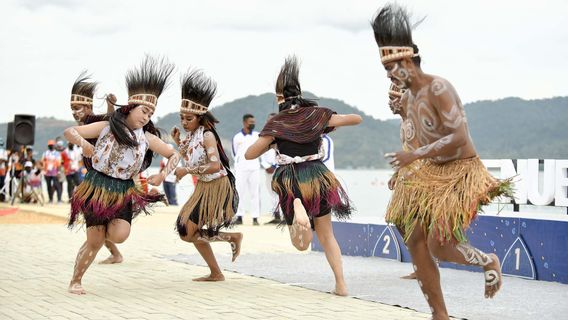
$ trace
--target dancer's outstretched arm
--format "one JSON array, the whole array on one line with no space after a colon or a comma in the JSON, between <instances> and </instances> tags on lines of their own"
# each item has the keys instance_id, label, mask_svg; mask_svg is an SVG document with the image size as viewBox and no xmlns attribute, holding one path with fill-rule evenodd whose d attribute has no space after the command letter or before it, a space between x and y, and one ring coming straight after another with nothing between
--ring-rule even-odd
<instances>
[{"instance_id":1,"label":"dancer's outstretched arm","mask_svg":"<svg viewBox=\"0 0 568 320\"><path fill-rule=\"evenodd\" d=\"M152 175L147 179L148 183L152 185L157 186L161 184L167 175L174 171L178 164L180 160L180 156L178 152L170 145L164 142L156 136L150 133L146 132L145 134L148 140L150 150L154 151L164 157L169 158L165 167L160 173Z\"/></svg>"},{"instance_id":2,"label":"dancer's outstretched arm","mask_svg":"<svg viewBox=\"0 0 568 320\"><path fill-rule=\"evenodd\" d=\"M64 135L67 140L75 145L80 146L83 152L83 156L90 158L94 153L94 146L85 139L97 138L102 130L108 125L108 121L101 121L90 124L81 126L76 126L68 128L64 131Z\"/></svg>"},{"instance_id":3,"label":"dancer's outstretched arm","mask_svg":"<svg viewBox=\"0 0 568 320\"><path fill-rule=\"evenodd\" d=\"M251 160L257 158L267 151L268 150L270 145L273 143L274 139L272 136L260 136L255 142L255 143L248 148L245 154L245 159L247 160Z\"/></svg>"},{"instance_id":4,"label":"dancer's outstretched arm","mask_svg":"<svg viewBox=\"0 0 568 320\"><path fill-rule=\"evenodd\" d=\"M356 125L360 124L362 122L362 118L360 115L354 114L333 114L328 122L328 126L331 127L349 126Z\"/></svg>"}]
</instances>

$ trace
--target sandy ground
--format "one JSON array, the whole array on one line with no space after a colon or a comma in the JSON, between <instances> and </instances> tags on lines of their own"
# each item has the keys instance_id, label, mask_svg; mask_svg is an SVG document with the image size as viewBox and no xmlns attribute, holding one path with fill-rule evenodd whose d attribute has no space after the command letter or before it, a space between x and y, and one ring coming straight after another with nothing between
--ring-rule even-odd
<instances>
[{"instance_id":1,"label":"sandy ground","mask_svg":"<svg viewBox=\"0 0 568 320\"><path fill-rule=\"evenodd\" d=\"M0 215L0 224L60 224L64 225L66 223L66 219L61 217L33 212L23 210L19 210L14 213L5 215Z\"/></svg>"}]
</instances>

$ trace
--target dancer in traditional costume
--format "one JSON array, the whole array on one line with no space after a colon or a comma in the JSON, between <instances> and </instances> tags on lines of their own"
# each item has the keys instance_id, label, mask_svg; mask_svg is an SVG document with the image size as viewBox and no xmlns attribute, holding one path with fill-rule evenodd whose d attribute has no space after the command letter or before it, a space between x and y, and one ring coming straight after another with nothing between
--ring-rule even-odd
<instances>
[{"instance_id":1,"label":"dancer in traditional costume","mask_svg":"<svg viewBox=\"0 0 568 320\"><path fill-rule=\"evenodd\" d=\"M412 128L409 126L409 122L407 121L406 112L402 107L402 97L405 90L397 87L392 82L388 91L389 100L388 104L393 114L400 116L402 120L400 130L400 136L402 147L404 151L411 151L415 150L416 141L411 139L414 137L411 133ZM412 172L408 166L399 170L396 170L388 182L388 188L393 191L392 198L396 198L400 196L401 193L404 193L404 176ZM416 274L413 272L400 278L404 279L416 279ZM416 161L414 165L418 165L418 161ZM402 233L402 229L398 231ZM399 177L399 172L401 173Z\"/></svg>"},{"instance_id":2,"label":"dancer in traditional costume","mask_svg":"<svg viewBox=\"0 0 568 320\"><path fill-rule=\"evenodd\" d=\"M402 101L402 108L406 111L407 123L405 129L410 140L416 139L418 149L386 154L399 176L397 183L405 184L400 192L394 194L387 211L386 221L396 225L402 233L412 258L419 284L431 309L434 319L449 319L440 287L439 271L434 259L467 265L477 265L485 271L485 297L492 298L501 286L502 279L499 260L495 254L487 254L474 247L468 242L465 232L481 207L496 197L511 194L511 181L499 181L490 175L478 157L470 136L463 106L453 86L446 80L438 76L425 74L420 67L420 56L412 40L411 27L407 12L397 5L389 4L379 10L373 20L372 24L382 63L391 81L398 87L407 89ZM406 167L410 172L402 173Z\"/></svg>"},{"instance_id":3,"label":"dancer in traditional costume","mask_svg":"<svg viewBox=\"0 0 568 320\"><path fill-rule=\"evenodd\" d=\"M229 162L215 128L218 121L208 110L209 105L216 93L216 83L199 71L191 71L184 75L182 81L182 99L180 111L181 124L187 135L181 141L179 129L173 128L172 137L179 147L180 153L184 161L184 166L177 168L175 172L178 181L188 174L198 177L194 192L182 208L178 217L176 225L180 238L185 241L193 243L200 254L206 262L210 270L210 274L193 280L198 281L224 281L224 276L216 260L209 242L220 241L228 242L232 249L232 262L236 259L240 252L242 233L221 232L221 230L230 226L237 209L239 200L235 185L235 179L229 168Z\"/></svg>"},{"instance_id":4,"label":"dancer in traditional costume","mask_svg":"<svg viewBox=\"0 0 568 320\"><path fill-rule=\"evenodd\" d=\"M90 77L86 71L83 71L75 81L72 87L70 103L72 114L76 122L80 125L84 125L100 121L108 121L111 113L114 111L114 105L116 102L116 96L113 94L108 94L106 98L107 106L107 114L95 115L93 112L93 104L94 94L97 86L97 82L91 81ZM111 255L99 263L106 264L122 263L123 257L116 245L107 239L104 246L110 251ZM91 158L83 157L82 161L87 170L92 168ZM86 139L90 144L95 145L98 138Z\"/></svg>"},{"instance_id":5,"label":"dancer in traditional costume","mask_svg":"<svg viewBox=\"0 0 568 320\"><path fill-rule=\"evenodd\" d=\"M344 280L340 249L334 236L331 221L331 211L339 219L344 219L350 216L352 209L346 193L335 176L322 162L323 154L321 147L323 133L332 131L335 127L359 124L363 119L357 114L339 115L327 108L319 107L315 101L302 97L299 79L299 65L296 57L288 57L281 69L276 85L276 93L279 106L279 113L269 120L261 132L260 137L246 152L245 157L250 160L261 156L272 144L276 146L278 167L273 176L272 189L279 195L279 204L290 233L292 244L300 251L308 249L312 239L312 228L314 229L323 248L327 259L334 273L336 285L333 293L344 296L349 294Z\"/></svg>"},{"instance_id":6,"label":"dancer in traditional costume","mask_svg":"<svg viewBox=\"0 0 568 320\"><path fill-rule=\"evenodd\" d=\"M147 208L151 203L165 200L162 194L146 194L133 182L133 177L150 166L155 152L169 159L167 169L159 174L151 176L148 180L151 185L159 185L168 173L174 169L179 161L179 154L169 145L160 140L159 134L150 119L155 110L158 98L166 86L174 66L164 61L147 56L139 68L128 72L126 78L129 96L128 105L122 106L111 115L109 121L100 121L88 125L72 127L65 130L65 136L68 141L82 148L84 157L93 157L92 166L73 195L69 224L70 229L77 224L81 215L87 227L87 239L77 254L74 271L69 287L69 292L76 294L86 294L80 280L94 259L97 253L107 239L114 243L122 243L129 237L132 219L142 212L148 213ZM99 138L94 146L85 139Z\"/></svg>"}]
</instances>

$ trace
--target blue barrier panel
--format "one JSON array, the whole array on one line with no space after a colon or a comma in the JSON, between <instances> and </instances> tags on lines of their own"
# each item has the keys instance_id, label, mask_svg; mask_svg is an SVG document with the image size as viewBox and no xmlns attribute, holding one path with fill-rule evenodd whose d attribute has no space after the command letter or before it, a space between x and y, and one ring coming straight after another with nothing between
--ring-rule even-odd
<instances>
[{"instance_id":1,"label":"blue barrier panel","mask_svg":"<svg viewBox=\"0 0 568 320\"><path fill-rule=\"evenodd\" d=\"M525 278L568 283L568 222L488 216L480 216L471 226L467 233L472 245L487 253L494 253L500 258L503 274ZM333 222L334 231L339 244L344 255L375 256L406 262L410 262L411 258L401 236L395 227L383 225L339 222ZM440 267L446 267L480 272L482 269L478 267L464 266L451 263L441 263ZM313 250L322 251L321 247L314 235Z\"/></svg>"},{"instance_id":2,"label":"blue barrier panel","mask_svg":"<svg viewBox=\"0 0 568 320\"><path fill-rule=\"evenodd\" d=\"M568 283L568 222L549 221L529 219L521 219L521 234L534 260L534 264L538 281L539 280L556 281L564 283Z\"/></svg>"},{"instance_id":3,"label":"blue barrier panel","mask_svg":"<svg viewBox=\"0 0 568 320\"><path fill-rule=\"evenodd\" d=\"M402 261L401 251L398 238L396 234L397 232L394 227L390 226L380 225L369 225L369 235L370 255L372 256L385 258L400 261Z\"/></svg>"},{"instance_id":4,"label":"blue barrier panel","mask_svg":"<svg viewBox=\"0 0 568 320\"><path fill-rule=\"evenodd\" d=\"M343 255L364 256L369 256L369 250L368 235L369 225L367 224L333 222L334 234ZM312 250L323 251L323 249L320 244L314 231L312 243Z\"/></svg>"},{"instance_id":5,"label":"blue barrier panel","mask_svg":"<svg viewBox=\"0 0 568 320\"><path fill-rule=\"evenodd\" d=\"M528 250L528 248L520 235L509 248L505 256L501 259L502 269L502 273L506 275L514 276L533 280L537 280L536 272L532 257Z\"/></svg>"}]
</instances>

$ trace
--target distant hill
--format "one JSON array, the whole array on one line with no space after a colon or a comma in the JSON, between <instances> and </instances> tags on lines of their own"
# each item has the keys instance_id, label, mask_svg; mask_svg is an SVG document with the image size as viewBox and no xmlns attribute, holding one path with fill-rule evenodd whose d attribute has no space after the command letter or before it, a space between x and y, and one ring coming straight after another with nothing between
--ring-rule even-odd
<instances>
[{"instance_id":1,"label":"distant hill","mask_svg":"<svg viewBox=\"0 0 568 320\"><path fill-rule=\"evenodd\" d=\"M568 117L568 96L548 99L536 100L524 100L517 98L509 98L493 101L478 101L465 106L472 137L481 158L559 158L568 159L568 141L565 128ZM364 118L363 123L355 127L340 128L331 134L335 144L335 160L337 168L383 168L388 166L383 158L384 153L400 150L399 129L400 120L378 120L366 115L354 107L336 99L326 98L318 98L318 105L329 107L339 113L358 113ZM277 111L274 94L267 93L261 95L244 97L214 108L210 111L219 119L218 131L226 150L230 150L230 142L234 134L241 129L243 114L248 113L255 115L257 122L256 128L260 131L264 125L268 114ZM37 118L36 149L38 153L44 152L47 141L61 135L66 127L73 125L73 121L64 121L51 118ZM177 111L158 119L155 124L168 132L175 125L179 126L179 115ZM6 124L0 124L0 136L5 136ZM304 94L309 97L316 97L308 92ZM386 105L377 104L377 107L387 108Z\"/></svg>"}]
</instances>

